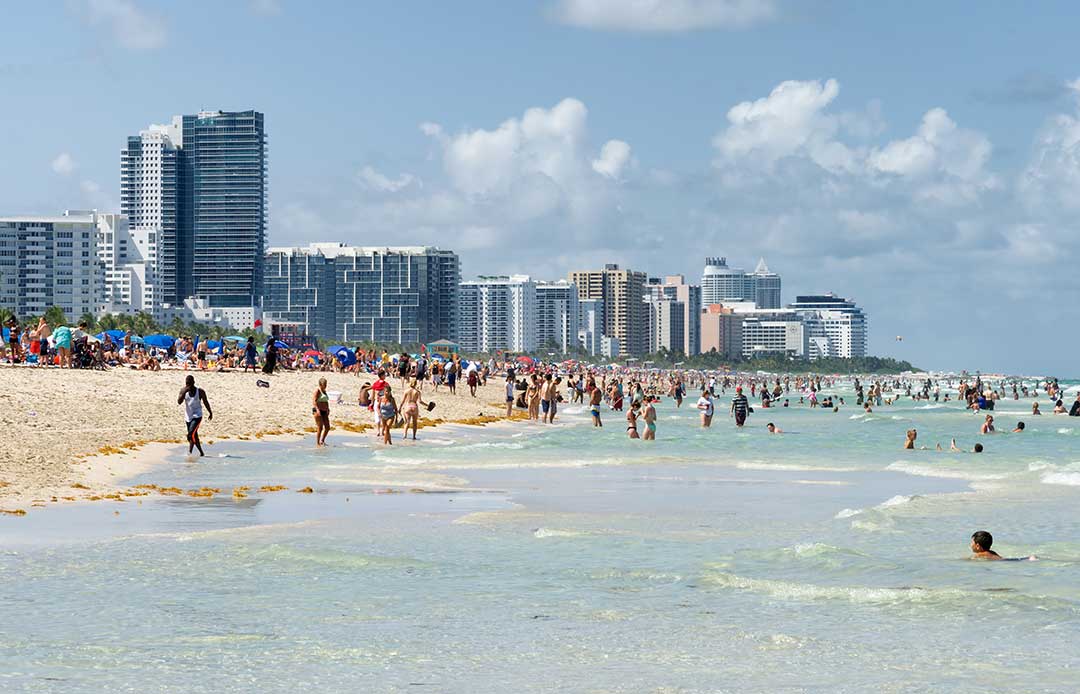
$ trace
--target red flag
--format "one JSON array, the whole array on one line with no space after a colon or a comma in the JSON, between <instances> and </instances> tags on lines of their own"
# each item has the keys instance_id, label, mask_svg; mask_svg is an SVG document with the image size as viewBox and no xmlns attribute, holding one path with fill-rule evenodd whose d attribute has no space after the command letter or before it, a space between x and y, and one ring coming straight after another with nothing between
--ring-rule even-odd
<instances>
[{"instance_id":1,"label":"red flag","mask_svg":"<svg viewBox=\"0 0 1080 694\"><path fill-rule=\"evenodd\" d=\"M262 322L261 318L255 319L253 327L258 328L262 326Z\"/></svg>"}]
</instances>

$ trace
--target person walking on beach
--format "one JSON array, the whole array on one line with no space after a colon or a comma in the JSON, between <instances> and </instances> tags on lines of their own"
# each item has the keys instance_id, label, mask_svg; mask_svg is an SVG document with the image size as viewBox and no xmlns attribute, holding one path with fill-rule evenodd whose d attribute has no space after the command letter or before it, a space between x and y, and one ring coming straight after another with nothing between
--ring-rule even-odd
<instances>
[{"instance_id":1,"label":"person walking on beach","mask_svg":"<svg viewBox=\"0 0 1080 694\"><path fill-rule=\"evenodd\" d=\"M505 387L506 407L506 416L508 419L512 416L515 398L515 388L516 384L515 379L512 373L507 375Z\"/></svg>"},{"instance_id":2,"label":"person walking on beach","mask_svg":"<svg viewBox=\"0 0 1080 694\"><path fill-rule=\"evenodd\" d=\"M645 431L643 437L644 440L656 440L656 420L657 418L655 408L653 403L655 399L653 396L645 396L644 401L645 402L643 414L643 418L645 422Z\"/></svg>"},{"instance_id":3,"label":"person walking on beach","mask_svg":"<svg viewBox=\"0 0 1080 694\"><path fill-rule=\"evenodd\" d=\"M749 404L741 386L736 387L736 394L732 401L730 410L730 414L734 416L737 428L742 428L746 421L749 411Z\"/></svg>"},{"instance_id":4,"label":"person walking on beach","mask_svg":"<svg viewBox=\"0 0 1080 694\"><path fill-rule=\"evenodd\" d=\"M326 378L320 378L318 382L318 386L313 395L313 402L312 413L314 417L317 429L316 434L316 444L318 448L326 445L325 441L330 429L330 418L329 397L327 391L327 382Z\"/></svg>"},{"instance_id":5,"label":"person walking on beach","mask_svg":"<svg viewBox=\"0 0 1080 694\"><path fill-rule=\"evenodd\" d=\"M263 373L269 375L273 373L276 367L278 353L277 352L276 340L272 335L267 341L265 348L264 362L263 369Z\"/></svg>"},{"instance_id":6,"label":"person walking on beach","mask_svg":"<svg viewBox=\"0 0 1080 694\"><path fill-rule=\"evenodd\" d=\"M188 375L185 382L185 386L180 392L177 403L185 406L185 419L187 427L187 440L189 444L189 455L197 448L200 456L205 456L198 433L203 417L203 408L205 407L208 422L212 421L213 413L204 390L195 386L194 375Z\"/></svg>"},{"instance_id":7,"label":"person walking on beach","mask_svg":"<svg viewBox=\"0 0 1080 694\"><path fill-rule=\"evenodd\" d=\"M417 377L410 380L408 389L403 397L401 407L404 423L403 440L407 439L410 426L413 433L413 439L415 442L418 426L419 410L419 406L429 406L422 399Z\"/></svg>"},{"instance_id":8,"label":"person walking on beach","mask_svg":"<svg viewBox=\"0 0 1080 694\"><path fill-rule=\"evenodd\" d=\"M246 373L249 367L253 373L256 373L256 368L257 351L254 339L254 337L248 337L244 350L245 364L243 370Z\"/></svg>"},{"instance_id":9,"label":"person walking on beach","mask_svg":"<svg viewBox=\"0 0 1080 694\"><path fill-rule=\"evenodd\" d=\"M697 407L700 412L701 418L701 424L703 428L709 428L714 414L714 407L712 399L712 395L709 389L703 389L701 396L697 403Z\"/></svg>"}]
</instances>

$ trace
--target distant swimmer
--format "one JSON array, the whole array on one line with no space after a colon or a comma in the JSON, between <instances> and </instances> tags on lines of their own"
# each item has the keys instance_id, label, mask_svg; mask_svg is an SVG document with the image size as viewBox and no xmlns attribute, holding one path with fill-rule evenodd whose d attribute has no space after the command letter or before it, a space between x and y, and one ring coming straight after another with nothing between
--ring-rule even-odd
<instances>
[{"instance_id":1,"label":"distant swimmer","mask_svg":"<svg viewBox=\"0 0 1080 694\"><path fill-rule=\"evenodd\" d=\"M1025 424L1023 421L1019 421L1016 426L1012 431L1012 433L1022 433L1025 429Z\"/></svg>"},{"instance_id":2,"label":"distant swimmer","mask_svg":"<svg viewBox=\"0 0 1080 694\"><path fill-rule=\"evenodd\" d=\"M774 423L771 422L767 424L767 429L770 434L780 434L784 433L782 429L776 426Z\"/></svg>"},{"instance_id":3,"label":"distant swimmer","mask_svg":"<svg viewBox=\"0 0 1080 694\"><path fill-rule=\"evenodd\" d=\"M957 446L955 438L951 440L950 449L951 452L966 452ZM976 443L970 453L982 454L984 448L981 443Z\"/></svg>"},{"instance_id":4,"label":"distant swimmer","mask_svg":"<svg viewBox=\"0 0 1080 694\"><path fill-rule=\"evenodd\" d=\"M1033 402L1032 405L1032 415L1037 416L1041 415L1042 413L1040 411L1038 402Z\"/></svg>"},{"instance_id":5,"label":"distant swimmer","mask_svg":"<svg viewBox=\"0 0 1080 694\"><path fill-rule=\"evenodd\" d=\"M913 450L916 448L915 444L917 437L917 430L913 428L906 431L906 439L903 448L906 450Z\"/></svg>"},{"instance_id":6,"label":"distant swimmer","mask_svg":"<svg viewBox=\"0 0 1080 694\"><path fill-rule=\"evenodd\" d=\"M974 560L981 560L996 561L1000 560L1009 561L1038 561L1038 557L1034 554L1027 557L1013 558L1005 558L992 549L993 539L992 535L987 531L980 530L972 534L970 548L973 554L970 558Z\"/></svg>"},{"instance_id":7,"label":"distant swimmer","mask_svg":"<svg viewBox=\"0 0 1080 694\"><path fill-rule=\"evenodd\" d=\"M995 428L993 422L993 416L988 414L985 418L985 420L980 429L980 434L991 434L995 432Z\"/></svg>"}]
</instances>

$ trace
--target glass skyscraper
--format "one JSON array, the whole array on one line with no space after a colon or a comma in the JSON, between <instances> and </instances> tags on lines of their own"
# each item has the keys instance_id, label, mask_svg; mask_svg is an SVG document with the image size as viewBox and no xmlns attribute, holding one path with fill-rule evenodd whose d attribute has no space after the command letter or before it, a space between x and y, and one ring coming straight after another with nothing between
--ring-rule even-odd
<instances>
[{"instance_id":1,"label":"glass skyscraper","mask_svg":"<svg viewBox=\"0 0 1080 694\"><path fill-rule=\"evenodd\" d=\"M267 148L263 114L256 111L229 112L211 111L174 117L170 125L155 125L128 140L121 164L122 211L130 217L132 228L152 228L159 231L160 252L158 273L162 284L162 300L176 306L192 295L204 299L212 307L257 305L262 295L267 216Z\"/></svg>"},{"instance_id":2,"label":"glass skyscraper","mask_svg":"<svg viewBox=\"0 0 1080 694\"><path fill-rule=\"evenodd\" d=\"M255 111L231 112L216 111L183 117L183 151L180 168L182 185L181 236L191 240L191 295L207 299L211 306L257 305L262 294L267 214L266 183L267 176L266 139L263 114Z\"/></svg>"}]
</instances>

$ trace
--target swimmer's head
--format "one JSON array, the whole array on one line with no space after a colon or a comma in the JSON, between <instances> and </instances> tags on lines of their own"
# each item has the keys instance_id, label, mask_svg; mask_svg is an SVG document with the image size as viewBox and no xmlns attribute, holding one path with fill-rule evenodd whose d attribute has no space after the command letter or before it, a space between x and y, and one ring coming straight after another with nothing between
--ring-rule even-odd
<instances>
[{"instance_id":1,"label":"swimmer's head","mask_svg":"<svg viewBox=\"0 0 1080 694\"><path fill-rule=\"evenodd\" d=\"M772 433L775 429L775 424L771 422L767 424L767 430Z\"/></svg>"},{"instance_id":2,"label":"swimmer's head","mask_svg":"<svg viewBox=\"0 0 1080 694\"><path fill-rule=\"evenodd\" d=\"M974 447L974 452L977 453L982 453L984 449L982 444L980 443L976 443Z\"/></svg>"},{"instance_id":3,"label":"swimmer's head","mask_svg":"<svg viewBox=\"0 0 1080 694\"><path fill-rule=\"evenodd\" d=\"M1016 428L1018 430L1023 431L1025 428L1025 422L1021 421L1017 423Z\"/></svg>"},{"instance_id":4,"label":"swimmer's head","mask_svg":"<svg viewBox=\"0 0 1080 694\"><path fill-rule=\"evenodd\" d=\"M993 542L993 538L990 532L980 530L972 534L972 549L975 551L988 551L991 549Z\"/></svg>"}]
</instances>

